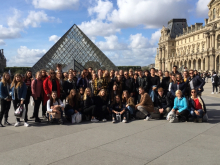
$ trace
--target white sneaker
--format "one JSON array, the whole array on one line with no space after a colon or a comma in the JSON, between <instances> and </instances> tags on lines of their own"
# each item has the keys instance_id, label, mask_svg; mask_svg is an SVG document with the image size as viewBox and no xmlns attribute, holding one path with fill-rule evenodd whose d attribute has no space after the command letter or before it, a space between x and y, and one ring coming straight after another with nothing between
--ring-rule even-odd
<instances>
[{"instance_id":1,"label":"white sneaker","mask_svg":"<svg viewBox=\"0 0 220 165\"><path fill-rule=\"evenodd\" d=\"M29 124L26 122L24 122L24 125L25 127L29 127Z\"/></svg>"},{"instance_id":2,"label":"white sneaker","mask_svg":"<svg viewBox=\"0 0 220 165\"><path fill-rule=\"evenodd\" d=\"M90 120L92 121L90 122L97 122L100 121L95 118L94 118Z\"/></svg>"},{"instance_id":3,"label":"white sneaker","mask_svg":"<svg viewBox=\"0 0 220 165\"><path fill-rule=\"evenodd\" d=\"M210 93L213 94L214 94L214 92Z\"/></svg>"},{"instance_id":4,"label":"white sneaker","mask_svg":"<svg viewBox=\"0 0 220 165\"><path fill-rule=\"evenodd\" d=\"M149 121L151 118L151 116L147 116L145 120L144 118L144 121Z\"/></svg>"},{"instance_id":5,"label":"white sneaker","mask_svg":"<svg viewBox=\"0 0 220 165\"><path fill-rule=\"evenodd\" d=\"M105 122L108 120L104 119L101 121Z\"/></svg>"},{"instance_id":6,"label":"white sneaker","mask_svg":"<svg viewBox=\"0 0 220 165\"><path fill-rule=\"evenodd\" d=\"M16 122L14 126L16 127L20 126L20 122Z\"/></svg>"},{"instance_id":7,"label":"white sneaker","mask_svg":"<svg viewBox=\"0 0 220 165\"><path fill-rule=\"evenodd\" d=\"M127 123L127 120L126 119L122 119L124 120L121 122L126 123Z\"/></svg>"}]
</instances>

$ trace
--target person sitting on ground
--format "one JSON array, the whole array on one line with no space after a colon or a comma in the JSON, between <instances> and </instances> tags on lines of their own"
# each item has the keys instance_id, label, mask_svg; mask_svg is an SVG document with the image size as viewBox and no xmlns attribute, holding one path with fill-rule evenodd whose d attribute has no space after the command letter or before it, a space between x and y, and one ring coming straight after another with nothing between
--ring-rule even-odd
<instances>
[{"instance_id":1,"label":"person sitting on ground","mask_svg":"<svg viewBox=\"0 0 220 165\"><path fill-rule=\"evenodd\" d=\"M197 122L197 120L200 124L202 121L204 113L205 115L206 113L206 106L203 100L200 96L197 96L196 90L192 89L194 90L191 90L191 98L189 98L189 104L191 112L191 114L194 120L194 122Z\"/></svg>"},{"instance_id":2,"label":"person sitting on ground","mask_svg":"<svg viewBox=\"0 0 220 165\"><path fill-rule=\"evenodd\" d=\"M109 97L110 97L110 104L112 104L116 95L120 95L120 91L119 93L117 85L113 85L113 91L112 89Z\"/></svg>"},{"instance_id":3,"label":"person sitting on ground","mask_svg":"<svg viewBox=\"0 0 220 165\"><path fill-rule=\"evenodd\" d=\"M128 117L126 109L124 108L123 107L121 100L119 95L116 95L112 104L111 103L112 117L112 122L115 123L116 123L116 116L117 114L121 115L121 119L123 119L123 121L121 122L126 123L127 123L127 115Z\"/></svg>"},{"instance_id":4,"label":"person sitting on ground","mask_svg":"<svg viewBox=\"0 0 220 165\"><path fill-rule=\"evenodd\" d=\"M63 116L64 106L63 102L59 99L58 100L57 93L56 91L52 91L50 98L47 102L47 111L49 114L49 118L52 123L55 120L53 119L57 119L60 121L57 123L62 124L63 124L63 120L62 118Z\"/></svg>"},{"instance_id":5,"label":"person sitting on ground","mask_svg":"<svg viewBox=\"0 0 220 165\"><path fill-rule=\"evenodd\" d=\"M131 119L133 120L135 119L134 115L135 111L135 106L133 97L130 97L129 92L126 90L124 90L122 96L122 100L123 108L127 108L126 109L129 113Z\"/></svg>"},{"instance_id":6,"label":"person sitting on ground","mask_svg":"<svg viewBox=\"0 0 220 165\"><path fill-rule=\"evenodd\" d=\"M146 93L145 92L143 87L139 87L139 96L138 101L139 105L138 103L135 107L135 109L142 112L146 117L147 118L143 120L148 121L149 121L151 117L150 113L154 111L154 106L152 101L149 95Z\"/></svg>"},{"instance_id":7,"label":"person sitting on ground","mask_svg":"<svg viewBox=\"0 0 220 165\"><path fill-rule=\"evenodd\" d=\"M73 114L79 112L78 107L79 109L78 104L78 99L77 94L75 89L71 89L71 92L70 90L69 94L66 99L66 103L64 111L65 111L65 115L68 121L69 121L73 120L71 118Z\"/></svg>"},{"instance_id":8,"label":"person sitting on ground","mask_svg":"<svg viewBox=\"0 0 220 165\"><path fill-rule=\"evenodd\" d=\"M183 122L188 121L188 117L190 112L188 106L186 98L182 96L182 92L181 90L177 90L175 93L176 97L174 100L174 107L172 108L172 112L175 116L175 114L178 115L178 121L182 121ZM168 119L172 121L169 122L174 122L174 120Z\"/></svg>"},{"instance_id":9,"label":"person sitting on ground","mask_svg":"<svg viewBox=\"0 0 220 165\"><path fill-rule=\"evenodd\" d=\"M86 88L84 94L83 99L84 103L83 114L87 116L87 121L89 118L89 116L93 116L91 118L91 122L96 122L100 121L95 118L95 117L97 114L97 106L96 108L94 97L93 98L91 92L90 88Z\"/></svg>"},{"instance_id":10,"label":"person sitting on ground","mask_svg":"<svg viewBox=\"0 0 220 165\"><path fill-rule=\"evenodd\" d=\"M108 108L108 102L107 93L105 89L101 89L97 97L95 97L96 106L97 106L99 114L99 119L103 121L104 122L108 121L107 120L107 117L109 113Z\"/></svg>"},{"instance_id":11,"label":"person sitting on ground","mask_svg":"<svg viewBox=\"0 0 220 165\"><path fill-rule=\"evenodd\" d=\"M164 116L168 116L167 115L170 111L171 110L170 103L168 96L164 94L164 92L163 88L159 88L158 91L158 96L156 98L155 102L155 106L153 115L155 114L159 114L159 118L162 119L163 119Z\"/></svg>"},{"instance_id":12,"label":"person sitting on ground","mask_svg":"<svg viewBox=\"0 0 220 165\"><path fill-rule=\"evenodd\" d=\"M79 104L78 103L79 107L79 111L83 111L82 110L84 107L84 103L83 99L84 95L84 88L82 87L79 88L78 98Z\"/></svg>"}]
</instances>

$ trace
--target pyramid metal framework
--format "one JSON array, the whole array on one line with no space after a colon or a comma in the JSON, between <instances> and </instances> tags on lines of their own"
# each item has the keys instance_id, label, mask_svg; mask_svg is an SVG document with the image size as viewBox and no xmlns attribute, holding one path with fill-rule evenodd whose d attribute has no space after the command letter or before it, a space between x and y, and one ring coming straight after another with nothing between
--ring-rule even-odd
<instances>
[{"instance_id":1,"label":"pyramid metal framework","mask_svg":"<svg viewBox=\"0 0 220 165\"><path fill-rule=\"evenodd\" d=\"M118 69L100 49L82 32L78 26L74 24L50 49L32 68L32 72L35 73L40 70L43 69L49 70L50 69L56 69L56 64L61 64L64 69L67 65L69 69L70 68L75 69L75 70L80 71L84 68L92 67L95 70L99 69L112 70L110 69L118 70Z\"/></svg>"}]
</instances>

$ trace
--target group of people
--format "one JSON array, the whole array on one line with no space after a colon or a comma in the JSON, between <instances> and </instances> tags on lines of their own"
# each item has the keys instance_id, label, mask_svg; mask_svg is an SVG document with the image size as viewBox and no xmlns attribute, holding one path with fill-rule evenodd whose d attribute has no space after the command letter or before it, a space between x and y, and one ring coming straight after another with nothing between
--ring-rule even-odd
<instances>
[{"instance_id":1,"label":"group of people","mask_svg":"<svg viewBox=\"0 0 220 165\"><path fill-rule=\"evenodd\" d=\"M125 123L131 120L140 119L148 121L152 118L157 119L166 119L174 123L173 117L183 122L189 120L189 116L193 118L195 122L202 122L203 117L206 113L206 106L201 96L205 82L198 74L198 72L193 70L185 70L182 74L177 71L177 66L174 66L172 72L167 71L163 72L154 68L145 71L128 69L129 71L100 70L95 71L92 67L83 70L80 75L75 70L71 69L67 72L62 72L62 66L58 63L56 71L52 69L48 72L43 69L39 71L35 74L34 79L31 71L27 71L24 77L19 74L15 74L13 80L11 80L9 73L5 72L0 83L0 95L1 101L0 122L0 126L3 127L7 125L12 125L8 121L8 113L12 102L15 111L19 106L25 106L24 126L28 127L28 106L32 97L34 101L34 109L33 114L30 118L35 120L35 122L41 122L39 115L40 106L42 103L42 117L48 119L52 122L56 121L60 124L67 122L71 122L74 114L81 113L83 120L90 120L94 122L111 120L114 123L121 121ZM17 127L21 125L20 118L16 118L16 122L14 126ZM4 124L1 122L4 116Z\"/></svg>"}]
</instances>

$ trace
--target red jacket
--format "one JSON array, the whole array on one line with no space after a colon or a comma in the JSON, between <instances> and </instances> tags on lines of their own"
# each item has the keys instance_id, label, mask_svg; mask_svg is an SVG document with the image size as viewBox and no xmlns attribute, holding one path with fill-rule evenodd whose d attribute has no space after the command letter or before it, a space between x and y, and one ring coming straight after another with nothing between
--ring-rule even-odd
<instances>
[{"instance_id":1,"label":"red jacket","mask_svg":"<svg viewBox=\"0 0 220 165\"><path fill-rule=\"evenodd\" d=\"M43 105L47 105L46 104L49 99L48 95L47 97L48 93L50 96L52 93L52 80L51 82L50 77L49 77L45 79L43 83L43 87L44 91L45 95L44 93L44 98ZM56 78L57 90L57 97L60 98L60 85L58 80Z\"/></svg>"}]
</instances>

